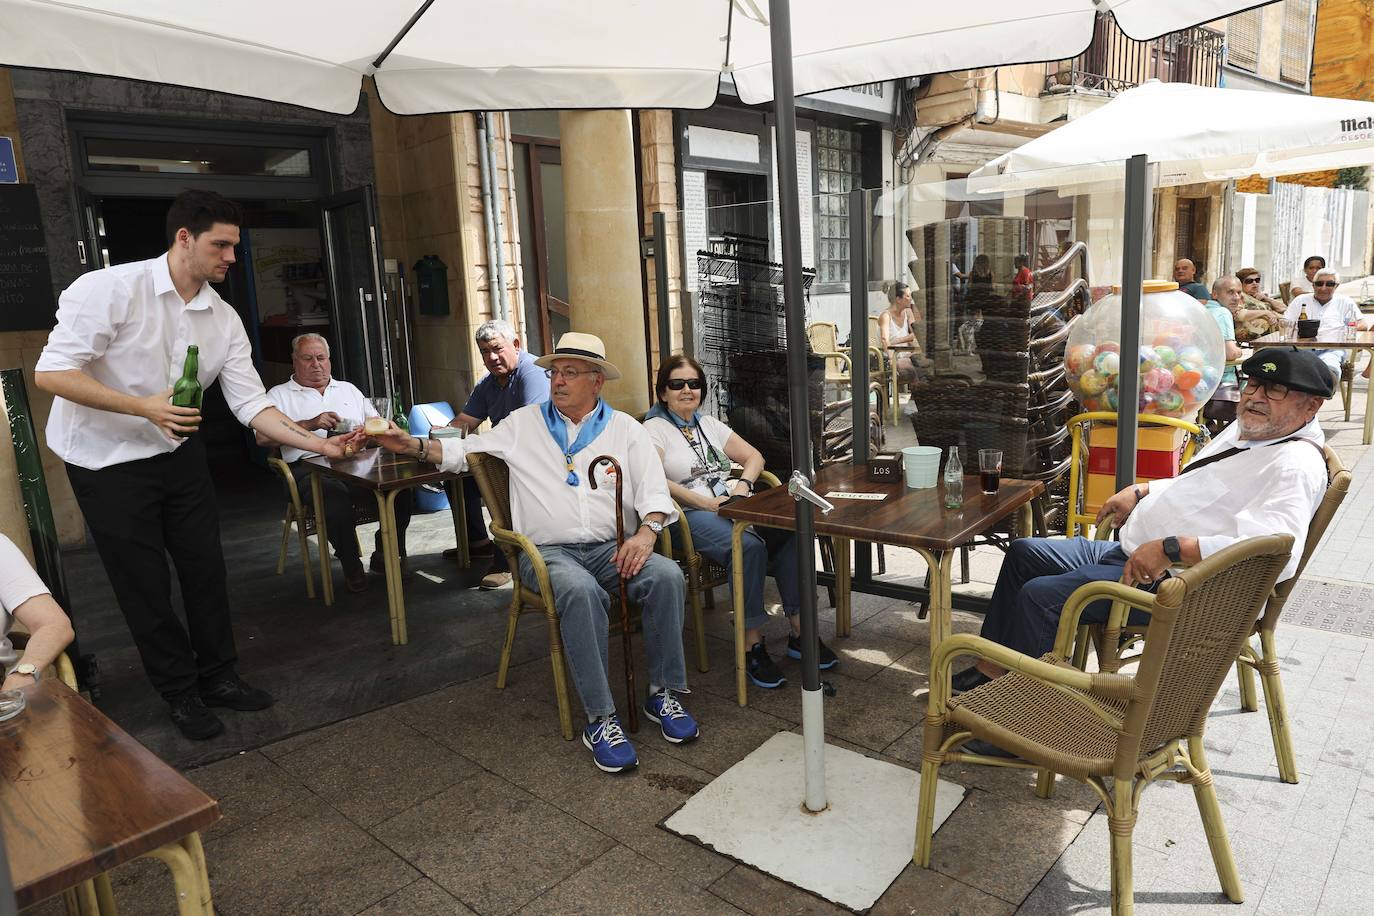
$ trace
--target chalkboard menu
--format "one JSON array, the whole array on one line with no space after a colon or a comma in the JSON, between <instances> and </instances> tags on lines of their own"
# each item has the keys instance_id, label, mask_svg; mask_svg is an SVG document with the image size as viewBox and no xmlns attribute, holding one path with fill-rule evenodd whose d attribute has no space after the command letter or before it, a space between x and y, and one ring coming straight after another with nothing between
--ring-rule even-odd
<instances>
[{"instance_id":1,"label":"chalkboard menu","mask_svg":"<svg viewBox=\"0 0 1374 916\"><path fill-rule=\"evenodd\" d=\"M0 331L47 330L55 326L55 308L47 246L35 187L31 184L0 185Z\"/></svg>"}]
</instances>

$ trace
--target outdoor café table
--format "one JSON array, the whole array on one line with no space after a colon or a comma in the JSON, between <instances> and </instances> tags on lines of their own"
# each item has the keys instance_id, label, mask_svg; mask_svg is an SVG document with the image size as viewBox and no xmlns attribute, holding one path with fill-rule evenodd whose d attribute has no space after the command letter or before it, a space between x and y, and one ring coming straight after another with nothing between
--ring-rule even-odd
<instances>
[{"instance_id":1,"label":"outdoor caf\u00e9 table","mask_svg":"<svg viewBox=\"0 0 1374 916\"><path fill-rule=\"evenodd\" d=\"M115 913L107 872L121 864L149 856L163 861L172 873L180 914L213 914L211 895L199 833L221 819L217 803L55 677L24 688L29 705L16 717L0 724L0 823L19 909L70 890L80 913Z\"/></svg>"},{"instance_id":2,"label":"outdoor caf\u00e9 table","mask_svg":"<svg viewBox=\"0 0 1374 916\"><path fill-rule=\"evenodd\" d=\"M349 485L371 491L376 498L382 542L393 645L405 645L407 640L404 599L394 505L397 494L404 489L425 484L442 483L448 490L452 506L453 522L461 566L466 568L470 561L465 519L465 499L460 480L463 475L441 471L434 465L421 462L415 458L393 454L380 448L370 448L348 459L333 460L320 456L304 459L311 471L313 498L320 550L320 564L324 602L329 606L333 601L332 569L320 477L324 475L335 477Z\"/></svg>"},{"instance_id":3,"label":"outdoor caf\u00e9 table","mask_svg":"<svg viewBox=\"0 0 1374 916\"><path fill-rule=\"evenodd\" d=\"M835 547L836 636L850 636L850 541L907 547L919 553L928 565L930 576L928 604L932 653L952 627L952 560L958 548L1014 513L1019 513L1018 533L1025 537L1031 530L1030 502L1044 489L1039 481L1003 478L997 495L983 495L977 476L965 476L963 508L945 509L942 487L909 490L901 480L894 483L869 481L867 465L833 464L818 471L812 489L836 506L829 514L814 512L815 534L832 537ZM785 486L774 487L721 507L717 514L732 521L732 593L735 610L737 637L742 637L743 572L742 533L750 524L795 530L795 502ZM738 696L745 697L745 648L742 638L735 639ZM844 493L882 494L882 499L845 498Z\"/></svg>"},{"instance_id":4,"label":"outdoor caf\u00e9 table","mask_svg":"<svg viewBox=\"0 0 1374 916\"><path fill-rule=\"evenodd\" d=\"M1280 331L1254 339L1249 344L1254 349L1270 346L1292 346L1309 349L1341 349L1350 351L1349 358L1354 362L1361 351L1370 353L1374 359L1374 331L1360 331L1350 335L1345 329L1319 334L1316 338L1306 339L1286 336ZM1374 433L1374 414L1371 410L1371 394L1374 390L1374 383L1366 388L1362 443L1368 446ZM1351 405L1346 398L1345 409L1345 419L1350 420Z\"/></svg>"}]
</instances>

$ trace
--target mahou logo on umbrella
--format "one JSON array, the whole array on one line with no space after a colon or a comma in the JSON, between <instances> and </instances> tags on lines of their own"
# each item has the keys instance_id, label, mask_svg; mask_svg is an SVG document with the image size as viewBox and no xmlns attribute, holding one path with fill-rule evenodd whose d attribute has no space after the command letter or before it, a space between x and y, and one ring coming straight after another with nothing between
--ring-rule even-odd
<instances>
[{"instance_id":1,"label":"mahou logo on umbrella","mask_svg":"<svg viewBox=\"0 0 1374 916\"><path fill-rule=\"evenodd\" d=\"M1367 117L1358 119L1342 119L1340 122L1340 129L1343 134L1361 134L1365 137L1369 137L1374 129L1374 117Z\"/></svg>"}]
</instances>

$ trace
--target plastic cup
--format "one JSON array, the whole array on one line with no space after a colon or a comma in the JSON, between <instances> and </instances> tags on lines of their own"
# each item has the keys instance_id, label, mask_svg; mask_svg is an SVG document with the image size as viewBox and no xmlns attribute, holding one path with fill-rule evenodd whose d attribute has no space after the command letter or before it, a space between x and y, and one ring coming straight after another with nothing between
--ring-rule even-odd
<instances>
[{"instance_id":1,"label":"plastic cup","mask_svg":"<svg viewBox=\"0 0 1374 916\"><path fill-rule=\"evenodd\" d=\"M385 434L388 428L388 420L384 417L368 417L364 424L364 429L367 434L371 436L375 436Z\"/></svg>"},{"instance_id":2,"label":"plastic cup","mask_svg":"<svg viewBox=\"0 0 1374 916\"><path fill-rule=\"evenodd\" d=\"M941 454L941 449L931 446L912 446L901 449L906 486L913 489L934 488L937 484Z\"/></svg>"}]
</instances>

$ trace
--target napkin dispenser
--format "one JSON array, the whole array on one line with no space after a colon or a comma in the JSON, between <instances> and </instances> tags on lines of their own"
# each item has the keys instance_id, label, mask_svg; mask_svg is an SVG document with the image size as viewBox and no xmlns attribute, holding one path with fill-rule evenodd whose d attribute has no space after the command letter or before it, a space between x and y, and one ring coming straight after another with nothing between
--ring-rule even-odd
<instances>
[{"instance_id":1,"label":"napkin dispenser","mask_svg":"<svg viewBox=\"0 0 1374 916\"><path fill-rule=\"evenodd\" d=\"M868 480L876 482L886 482L890 483L901 481L903 472L901 457L896 454L879 454L871 457L868 463Z\"/></svg>"}]
</instances>

